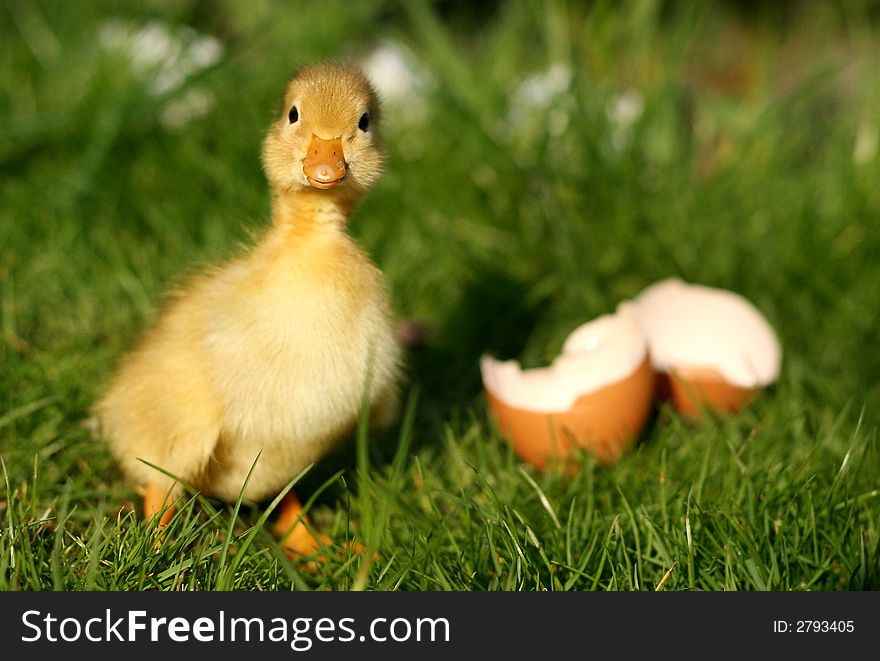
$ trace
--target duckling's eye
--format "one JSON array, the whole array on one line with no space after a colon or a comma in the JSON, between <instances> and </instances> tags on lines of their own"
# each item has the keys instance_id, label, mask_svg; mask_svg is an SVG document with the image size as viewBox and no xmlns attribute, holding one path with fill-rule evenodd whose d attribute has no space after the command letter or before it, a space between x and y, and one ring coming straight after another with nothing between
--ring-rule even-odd
<instances>
[{"instance_id":1,"label":"duckling's eye","mask_svg":"<svg viewBox=\"0 0 880 661\"><path fill-rule=\"evenodd\" d=\"M290 110L288 115L290 124L292 124L298 121L299 114L296 106L292 106Z\"/></svg>"},{"instance_id":2,"label":"duckling's eye","mask_svg":"<svg viewBox=\"0 0 880 661\"><path fill-rule=\"evenodd\" d=\"M359 120L358 127L360 130L366 132L369 127L369 114L366 112L362 114Z\"/></svg>"}]
</instances>

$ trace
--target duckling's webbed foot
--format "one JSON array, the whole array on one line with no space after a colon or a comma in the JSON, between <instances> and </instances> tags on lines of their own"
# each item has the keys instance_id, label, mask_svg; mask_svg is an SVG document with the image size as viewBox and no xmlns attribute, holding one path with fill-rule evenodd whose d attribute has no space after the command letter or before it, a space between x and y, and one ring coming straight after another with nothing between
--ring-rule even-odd
<instances>
[{"instance_id":1,"label":"duckling's webbed foot","mask_svg":"<svg viewBox=\"0 0 880 661\"><path fill-rule=\"evenodd\" d=\"M163 529L168 525L176 510L174 502L174 488L170 489L162 487L154 483L148 483L142 493L143 497L143 507L145 519L148 523L157 517L155 536L155 543L157 548L161 547Z\"/></svg>"},{"instance_id":2,"label":"duckling's webbed foot","mask_svg":"<svg viewBox=\"0 0 880 661\"><path fill-rule=\"evenodd\" d=\"M312 555L333 544L328 536L314 532L313 526L304 512L301 503L293 493L288 493L283 500L280 507L280 515L273 528L274 534L280 539L285 550L290 556L307 555Z\"/></svg>"},{"instance_id":3,"label":"duckling's webbed foot","mask_svg":"<svg viewBox=\"0 0 880 661\"><path fill-rule=\"evenodd\" d=\"M280 507L280 515L273 528L274 534L280 539L285 550L291 558L306 556L311 556L313 561L322 562L326 559L323 554L315 556L333 546L333 541L327 535L317 532L303 510L301 503L293 493L288 493L283 500ZM363 546L356 542L347 542L343 546L356 554L363 552Z\"/></svg>"},{"instance_id":4,"label":"duckling's webbed foot","mask_svg":"<svg viewBox=\"0 0 880 661\"><path fill-rule=\"evenodd\" d=\"M145 519L148 521L157 516L159 517L157 525L158 530L164 528L170 521L176 509L174 502L173 490L161 487L154 483L148 483L143 492L143 507Z\"/></svg>"}]
</instances>

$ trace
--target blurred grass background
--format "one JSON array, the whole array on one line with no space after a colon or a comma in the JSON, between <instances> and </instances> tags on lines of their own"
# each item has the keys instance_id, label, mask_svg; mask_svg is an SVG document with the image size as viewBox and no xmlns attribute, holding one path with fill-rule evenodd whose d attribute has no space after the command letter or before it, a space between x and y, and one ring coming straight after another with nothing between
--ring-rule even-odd
<instances>
[{"instance_id":1,"label":"blurred grass background","mask_svg":"<svg viewBox=\"0 0 880 661\"><path fill-rule=\"evenodd\" d=\"M502 589L652 589L673 565L666 589L826 589L878 587L878 478L880 259L880 2L848 2L449 2L29 2L0 2L0 445L7 485L0 502L0 587L7 589L243 588ZM384 95L388 171L352 219L351 231L385 271L397 314L429 323L434 332L409 358L414 417L372 443L371 465L355 470L345 451L306 479L311 490L343 470L317 500L315 515L331 531L354 530L380 549L381 561L333 559L314 577L284 559L256 523L260 513L203 502L182 511L176 541L156 552L129 509L136 496L80 424L120 356L153 319L163 293L194 269L232 254L268 221L268 195L259 160L260 144L288 76L304 63L326 59L360 62L375 79ZM476 361L483 350L538 366L553 358L568 332L668 275L737 291L752 300L778 330L785 354L781 381L740 416L689 426L664 407L636 451L608 469L584 457L584 469L572 479L536 474L516 462L487 417ZM217 550L257 532L259 542L233 560Z\"/></svg>"}]
</instances>

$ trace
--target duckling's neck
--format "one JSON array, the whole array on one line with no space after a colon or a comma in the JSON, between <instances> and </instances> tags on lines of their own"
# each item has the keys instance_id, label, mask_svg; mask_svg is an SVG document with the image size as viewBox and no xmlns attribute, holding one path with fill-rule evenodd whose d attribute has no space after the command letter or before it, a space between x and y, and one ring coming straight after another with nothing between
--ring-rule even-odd
<instances>
[{"instance_id":1,"label":"duckling's neck","mask_svg":"<svg viewBox=\"0 0 880 661\"><path fill-rule=\"evenodd\" d=\"M343 189L320 190L312 188L303 188L293 191L273 191L272 200L272 217L274 227L293 229L297 233L332 231L339 231L344 229L352 210L361 197L360 193L349 188Z\"/></svg>"}]
</instances>

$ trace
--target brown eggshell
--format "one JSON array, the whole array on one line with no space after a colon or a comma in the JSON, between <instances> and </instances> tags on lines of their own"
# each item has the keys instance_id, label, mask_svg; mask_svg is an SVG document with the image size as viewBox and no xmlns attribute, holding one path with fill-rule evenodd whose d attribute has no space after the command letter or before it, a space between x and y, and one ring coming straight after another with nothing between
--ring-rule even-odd
<instances>
[{"instance_id":1,"label":"brown eggshell","mask_svg":"<svg viewBox=\"0 0 880 661\"><path fill-rule=\"evenodd\" d=\"M704 409L717 414L738 412L756 393L778 379L783 352L778 337L767 319L756 306L736 292L684 282L676 278L669 278L653 284L640 293L633 301L635 311L646 337L654 365L660 376L658 380L658 396L671 400L684 418L697 419Z\"/></svg>"},{"instance_id":2,"label":"brown eggshell","mask_svg":"<svg viewBox=\"0 0 880 661\"><path fill-rule=\"evenodd\" d=\"M735 413L744 406L759 392L760 388L745 388L727 383L718 371L712 368L691 367L693 368L677 368L669 374L660 374L658 391L667 395L681 415L691 420L699 418L704 408L717 414L726 413Z\"/></svg>"},{"instance_id":3,"label":"brown eggshell","mask_svg":"<svg viewBox=\"0 0 880 661\"><path fill-rule=\"evenodd\" d=\"M490 390L486 389L489 403L502 435L510 441L517 455L540 470L556 465L568 458L574 444L594 453L602 461L611 462L632 446L643 428L652 404L655 385L655 374L647 354L639 367L629 376L592 392L580 396L568 411L559 413L535 412L512 407L499 400Z\"/></svg>"}]
</instances>

